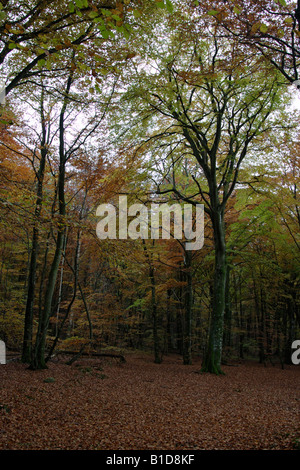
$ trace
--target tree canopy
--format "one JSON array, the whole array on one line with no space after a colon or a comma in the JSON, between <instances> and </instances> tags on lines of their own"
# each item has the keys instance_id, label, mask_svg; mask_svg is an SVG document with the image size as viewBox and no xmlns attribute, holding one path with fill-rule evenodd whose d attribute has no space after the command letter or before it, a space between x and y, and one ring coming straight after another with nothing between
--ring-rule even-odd
<instances>
[{"instance_id":1,"label":"tree canopy","mask_svg":"<svg viewBox=\"0 0 300 470\"><path fill-rule=\"evenodd\" d=\"M191 364L195 355L203 357L202 372L222 374L222 364L234 357L257 358L261 363L276 354L283 364L291 361L291 345L300 333L299 306L299 111L294 107L299 69L299 6L296 2L276 0L211 2L177 1L35 1L17 2L10 0L0 2L0 54L1 76L6 97L1 106L0 141L0 309L0 335L10 348L19 350L31 369L43 369L56 351L100 353L112 349L117 353L132 348L153 351L154 361L160 363L170 350L181 354L184 364ZM201 249L187 250L186 233L154 238L137 207L143 206L147 215L153 205L176 204L184 211L188 204L193 208L193 224L197 224L195 209L204 206L204 243ZM98 206L107 203L117 216L121 215L120 195L132 206L127 222L135 227L135 239L97 237ZM170 222L174 229L176 216L172 212Z\"/></svg>"}]
</instances>

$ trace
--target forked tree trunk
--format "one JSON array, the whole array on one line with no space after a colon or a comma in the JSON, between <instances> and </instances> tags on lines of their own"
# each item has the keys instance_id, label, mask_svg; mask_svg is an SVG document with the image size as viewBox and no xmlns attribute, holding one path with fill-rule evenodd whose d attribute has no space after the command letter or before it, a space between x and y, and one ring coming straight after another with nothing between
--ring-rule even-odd
<instances>
[{"instance_id":1,"label":"forked tree trunk","mask_svg":"<svg viewBox=\"0 0 300 470\"><path fill-rule=\"evenodd\" d=\"M58 187L58 196L59 216L55 252L50 271L46 290L44 304L39 321L38 329L35 346L30 366L31 369L43 369L47 368L45 355L47 331L51 314L53 296L57 278L60 262L63 250L65 235L65 217L66 213L65 190L65 180L66 162L64 125L66 108L69 101L69 94L73 78L73 73L71 70L67 83L63 105L60 113L59 130L59 154L60 160L59 164Z\"/></svg>"},{"instance_id":2,"label":"forked tree trunk","mask_svg":"<svg viewBox=\"0 0 300 470\"><path fill-rule=\"evenodd\" d=\"M61 230L59 230L57 237L55 254L52 262L51 269L49 275L43 310L40 320L37 334L35 348L31 363L31 368L35 370L38 369L43 369L47 368L45 355L46 341L46 337L50 318L51 314L52 300L56 282L63 247L64 239L64 232Z\"/></svg>"}]
</instances>

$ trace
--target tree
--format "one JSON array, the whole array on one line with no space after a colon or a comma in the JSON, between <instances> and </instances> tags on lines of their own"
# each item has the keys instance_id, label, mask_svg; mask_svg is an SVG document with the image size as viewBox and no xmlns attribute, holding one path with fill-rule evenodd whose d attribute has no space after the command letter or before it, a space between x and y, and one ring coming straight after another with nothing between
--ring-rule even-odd
<instances>
[{"instance_id":1,"label":"tree","mask_svg":"<svg viewBox=\"0 0 300 470\"><path fill-rule=\"evenodd\" d=\"M67 216L67 203L65 194L68 168L69 163L74 161L82 156L82 150L96 130L101 124L111 97L110 91L105 90L102 96L92 96L87 102L81 90L80 77L73 67L69 66L69 76L64 86L62 77L58 82L57 76L55 85L49 80L41 83L41 94L40 98L41 108L40 114L41 122L41 137L38 146L40 148L39 167L36 173L37 183L35 217L31 250L31 260L29 272L24 336L23 357L24 362L30 361L32 368L46 368L45 355L46 336L53 306L53 297L60 263L66 238ZM35 284L39 227L41 211L44 203L43 198L43 177L45 170L46 160L49 156L50 142L58 152L58 161L53 163L54 173L57 164L57 178L54 196L51 231L55 232L55 250L47 280L44 301L40 298L38 329L34 349L31 349L32 339L32 329L33 307L35 292L34 288ZM51 107L55 111L60 107L58 114L58 121L50 122ZM95 107L95 102L102 98L107 101L99 112ZM80 114L81 128L76 129L76 121ZM61 106L55 101L63 96ZM71 63L75 58L74 52L69 59ZM45 110L47 97L48 102L49 109ZM45 258L45 270L47 266L46 253ZM42 282L39 294L42 294ZM77 269L77 260L76 262L75 276ZM70 92L73 85L74 91ZM75 83L79 89L75 89ZM57 148L55 146L57 138Z\"/></svg>"},{"instance_id":2,"label":"tree","mask_svg":"<svg viewBox=\"0 0 300 470\"><path fill-rule=\"evenodd\" d=\"M46 161L49 149L50 142L49 140L50 134L47 130L49 123L46 119L44 105L44 92L42 88L40 107L40 114L41 132L40 151L39 166L36 175L37 182L36 195L36 202L34 214L34 223L32 237L32 243L28 279L28 286L26 308L25 312L24 333L22 359L23 362L30 362L32 358L33 328L33 312L35 295L36 275L36 269L38 253L39 237L39 232L40 218L42 209L43 197L43 185L46 168Z\"/></svg>"},{"instance_id":3,"label":"tree","mask_svg":"<svg viewBox=\"0 0 300 470\"><path fill-rule=\"evenodd\" d=\"M2 64L2 77L7 77L5 89L7 95L16 87L34 77L46 74L54 69L63 70L65 62L70 51L76 51L91 59L96 55L92 47L90 51L87 45L94 44L99 37L105 40L113 35L112 29L126 35L128 30L124 22L127 7L125 2L94 2L91 7L87 0L79 0L74 2L51 0L51 2L36 1L24 2L7 1L0 4L0 18L1 22L0 29L2 40L2 48L0 52L0 64Z\"/></svg>"},{"instance_id":4,"label":"tree","mask_svg":"<svg viewBox=\"0 0 300 470\"><path fill-rule=\"evenodd\" d=\"M161 139L161 146L171 154L175 162L182 154L197 161L197 173L193 175L198 193L205 205L205 211L211 220L214 237L215 261L211 325L207 352L203 364L203 370L221 374L221 364L226 275L226 232L224 222L224 215L227 203L238 182L239 170L251 147L261 135L272 127L270 119L273 111L279 106L278 87L278 79L275 74L270 75L267 67L254 61L245 62L245 58L237 49L235 44L228 44L207 29L202 34L205 41L201 39L198 27L190 23L186 24L181 16L176 25L178 29L174 29L175 20L172 16L173 34L169 31L168 40L164 37L161 44L162 54L156 52L152 56L150 48L144 53L152 67L149 74L145 71L137 76L126 96L130 102L129 107L134 106L141 110L138 122L149 120L149 138L154 142ZM179 194L174 184L169 189L188 202L193 199L191 195ZM189 38L183 32L184 28L189 31Z\"/></svg>"},{"instance_id":5,"label":"tree","mask_svg":"<svg viewBox=\"0 0 300 470\"><path fill-rule=\"evenodd\" d=\"M299 46L300 36L300 2L285 0L260 0L259 2L229 1L225 2L220 0L213 3L215 4L213 9L210 2L198 2L194 3L194 7L203 13L215 18L215 22L222 33L230 40L234 40L239 44L241 48L246 48L248 54L259 53L263 58L274 66L282 75L289 84L299 79L299 68L300 50Z\"/></svg>"}]
</instances>

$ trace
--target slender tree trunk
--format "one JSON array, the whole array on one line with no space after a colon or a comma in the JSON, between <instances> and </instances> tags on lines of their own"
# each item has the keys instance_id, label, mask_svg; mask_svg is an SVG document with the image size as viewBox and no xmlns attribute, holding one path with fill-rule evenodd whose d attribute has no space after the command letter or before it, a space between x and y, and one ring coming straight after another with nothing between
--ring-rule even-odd
<instances>
[{"instance_id":1,"label":"slender tree trunk","mask_svg":"<svg viewBox=\"0 0 300 470\"><path fill-rule=\"evenodd\" d=\"M240 329L239 336L239 355L241 359L244 359L244 348L245 328L245 323L243 307L242 298L242 281L240 275L239 277L239 331Z\"/></svg>"},{"instance_id":2,"label":"slender tree trunk","mask_svg":"<svg viewBox=\"0 0 300 470\"><path fill-rule=\"evenodd\" d=\"M152 262L152 258L149 254L144 239L142 240L146 259L147 257L149 268L149 276L151 284L151 299L152 313L153 335L154 357L154 363L161 363L162 359L158 329L158 315L157 308L156 291L155 270L154 266Z\"/></svg>"},{"instance_id":3,"label":"slender tree trunk","mask_svg":"<svg viewBox=\"0 0 300 470\"><path fill-rule=\"evenodd\" d=\"M57 337L58 333L59 317L61 302L62 298L63 284L64 270L65 258L66 248L68 237L66 232L66 234L64 240L63 255L61 263L60 274L59 286L58 295L58 300L56 314L56 323L55 334Z\"/></svg>"},{"instance_id":4,"label":"slender tree trunk","mask_svg":"<svg viewBox=\"0 0 300 470\"><path fill-rule=\"evenodd\" d=\"M60 337L61 332L71 310L72 306L75 301L77 293L78 281L78 270L80 250L80 230L78 230L77 236L77 240L74 258L74 266L73 270L74 276L74 282L73 295L60 326L57 331L55 339L51 347L48 355L46 361L47 362L50 358L53 353L54 350Z\"/></svg>"},{"instance_id":5,"label":"slender tree trunk","mask_svg":"<svg viewBox=\"0 0 300 470\"><path fill-rule=\"evenodd\" d=\"M57 238L55 254L54 257L49 275L45 298L44 302L44 306L39 325L38 330L35 347L34 356L32 359L31 366L32 369L42 369L47 368L45 358L46 336L48 328L50 318L51 314L52 300L56 282L60 262L61 254L63 247L64 237L64 233L59 231Z\"/></svg>"},{"instance_id":6,"label":"slender tree trunk","mask_svg":"<svg viewBox=\"0 0 300 470\"><path fill-rule=\"evenodd\" d=\"M58 196L59 216L55 252L50 271L45 295L44 306L39 323L34 352L30 366L33 369L43 369L47 368L45 355L46 345L46 337L51 313L53 296L57 278L62 253L64 244L65 234L65 217L66 213L65 190L65 169L66 164L64 125L64 121L65 113L69 99L69 94L73 78L73 72L71 72L68 79L65 94L64 100L60 115L59 128L59 154L60 160L59 164L58 187Z\"/></svg>"},{"instance_id":7,"label":"slender tree trunk","mask_svg":"<svg viewBox=\"0 0 300 470\"><path fill-rule=\"evenodd\" d=\"M257 323L257 336L259 355L259 361L260 363L264 363L265 359L264 338L264 322L261 299L259 299L258 290L256 286L256 283L254 278L253 277L254 294L254 298L256 311Z\"/></svg>"},{"instance_id":8,"label":"slender tree trunk","mask_svg":"<svg viewBox=\"0 0 300 470\"><path fill-rule=\"evenodd\" d=\"M230 267L227 263L226 270L226 277L225 300L224 323L223 349L224 348L225 349L224 354L226 354L226 356L229 356L231 344L231 340L232 318L232 310L231 306L230 287Z\"/></svg>"},{"instance_id":9,"label":"slender tree trunk","mask_svg":"<svg viewBox=\"0 0 300 470\"><path fill-rule=\"evenodd\" d=\"M295 316L294 316L296 304L296 300L293 295L293 291L291 288L290 292L291 298L287 299L286 311L285 318L286 316L285 324L284 347L284 352L283 356L285 364L291 364L291 347L292 343L295 338ZM291 287L289 282L290 289Z\"/></svg>"},{"instance_id":10,"label":"slender tree trunk","mask_svg":"<svg viewBox=\"0 0 300 470\"><path fill-rule=\"evenodd\" d=\"M185 307L183 317L183 362L186 366L192 364L192 306L193 298L192 283L191 260L192 256L190 251L185 251L185 276L187 284L185 289L184 296L184 303Z\"/></svg>"},{"instance_id":11,"label":"slender tree trunk","mask_svg":"<svg viewBox=\"0 0 300 470\"><path fill-rule=\"evenodd\" d=\"M171 291L172 290L168 289L167 294L166 317L166 333L165 352L167 355L171 349L172 351L172 347L173 341L172 334L171 313L170 303L171 301Z\"/></svg>"},{"instance_id":12,"label":"slender tree trunk","mask_svg":"<svg viewBox=\"0 0 300 470\"><path fill-rule=\"evenodd\" d=\"M153 328L154 350L154 362L158 364L162 362L162 360L160 348L160 344L158 330L158 318L157 311L156 296L156 292L154 278L155 277L151 276L151 280L152 286L151 285L152 301L152 310Z\"/></svg>"},{"instance_id":13,"label":"slender tree trunk","mask_svg":"<svg viewBox=\"0 0 300 470\"><path fill-rule=\"evenodd\" d=\"M41 151L39 167L37 174L37 186L36 203L34 217L34 222L29 270L28 277L26 309L25 310L24 332L23 339L22 362L26 363L30 363L32 356L33 324L33 314L36 280L36 272L39 238L39 221L42 208L43 189L43 185L46 162L47 151L46 142L46 128L44 114L43 97L43 93L42 91L41 102L41 116L42 134Z\"/></svg>"},{"instance_id":14,"label":"slender tree trunk","mask_svg":"<svg viewBox=\"0 0 300 470\"><path fill-rule=\"evenodd\" d=\"M149 270L149 275L151 283L151 296L152 310L153 330L154 352L154 362L160 364L162 361L159 335L158 330L158 314L157 310L156 291L156 285L154 272L154 268L151 263Z\"/></svg>"}]
</instances>

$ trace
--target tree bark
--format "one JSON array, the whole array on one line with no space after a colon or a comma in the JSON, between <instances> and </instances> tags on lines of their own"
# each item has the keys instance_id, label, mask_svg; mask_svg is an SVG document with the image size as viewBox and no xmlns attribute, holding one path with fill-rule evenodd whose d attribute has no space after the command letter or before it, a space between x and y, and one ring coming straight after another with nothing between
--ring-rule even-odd
<instances>
[{"instance_id":1,"label":"tree bark","mask_svg":"<svg viewBox=\"0 0 300 470\"><path fill-rule=\"evenodd\" d=\"M31 369L43 369L47 368L45 355L46 343L46 337L51 313L53 296L59 268L62 253L64 244L65 232L65 217L66 213L65 190L65 175L66 165L64 122L65 114L69 98L70 89L73 79L73 71L71 71L67 82L64 100L60 114L59 127L59 158L58 195L59 216L57 233L56 246L55 252L48 279L43 310L40 318L34 351L30 366Z\"/></svg>"},{"instance_id":2,"label":"tree bark","mask_svg":"<svg viewBox=\"0 0 300 470\"><path fill-rule=\"evenodd\" d=\"M214 232L215 265L214 274L212 308L212 312L210 322L209 335L207 348L202 367L202 372L206 372L213 373L218 375L223 374L221 367L224 321L225 299L226 275L226 258L225 235L225 230L223 216L223 210L212 213L212 220Z\"/></svg>"},{"instance_id":3,"label":"tree bark","mask_svg":"<svg viewBox=\"0 0 300 470\"><path fill-rule=\"evenodd\" d=\"M23 338L22 361L24 363L30 363L32 356L33 326L33 314L36 280L36 271L39 240L39 221L42 208L44 172L45 174L46 159L48 151L46 145L46 128L44 114L44 106L43 93L42 91L41 100L41 113L40 113L42 129L41 150L39 168L37 174L37 184L36 201L34 217L34 224L32 238L32 243L28 278L27 297L25 313L24 332Z\"/></svg>"},{"instance_id":4,"label":"tree bark","mask_svg":"<svg viewBox=\"0 0 300 470\"><path fill-rule=\"evenodd\" d=\"M232 312L230 292L230 267L227 263L226 270L226 278L225 299L224 322L224 328L223 343L224 355L229 356L230 352L231 344L231 340L232 318Z\"/></svg>"},{"instance_id":5,"label":"tree bark","mask_svg":"<svg viewBox=\"0 0 300 470\"><path fill-rule=\"evenodd\" d=\"M186 366L192 364L192 306L193 298L192 283L191 260L192 256L190 251L185 251L184 255L185 257L185 276L187 284L185 288L184 295L184 301L185 309L184 307L183 330L183 362Z\"/></svg>"}]
</instances>

